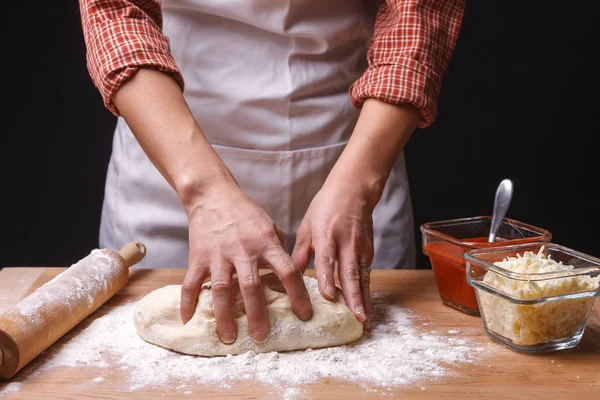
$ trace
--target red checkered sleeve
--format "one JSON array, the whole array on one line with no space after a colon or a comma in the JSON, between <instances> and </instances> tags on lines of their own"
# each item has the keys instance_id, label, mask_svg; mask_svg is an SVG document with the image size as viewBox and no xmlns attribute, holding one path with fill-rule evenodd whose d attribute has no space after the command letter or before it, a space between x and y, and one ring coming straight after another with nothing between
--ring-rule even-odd
<instances>
[{"instance_id":1,"label":"red checkered sleeve","mask_svg":"<svg viewBox=\"0 0 600 400\"><path fill-rule=\"evenodd\" d=\"M369 65L366 71L349 89L352 102L357 107L361 107L366 99L373 98L392 104L410 104L419 109L422 117L419 127L426 127L432 123L437 113L437 104L442 78L449 64L459 32L466 0L387 0L380 7L376 17L373 37L367 55Z\"/></svg>"},{"instance_id":2,"label":"red checkered sleeve","mask_svg":"<svg viewBox=\"0 0 600 400\"><path fill-rule=\"evenodd\" d=\"M108 109L118 116L118 112L111 100L116 91L141 67L151 68L171 74L183 90L184 86L183 78L170 52L169 40L162 32L162 23L161 0L79 0L83 31L87 50L87 66L93 82L100 92Z\"/></svg>"}]
</instances>

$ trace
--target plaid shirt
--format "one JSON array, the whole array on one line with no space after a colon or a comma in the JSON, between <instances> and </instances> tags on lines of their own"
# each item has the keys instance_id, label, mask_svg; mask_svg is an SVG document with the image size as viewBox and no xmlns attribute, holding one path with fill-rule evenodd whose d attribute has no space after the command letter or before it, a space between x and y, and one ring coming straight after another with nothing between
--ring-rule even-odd
<instances>
[{"instance_id":1,"label":"plaid shirt","mask_svg":"<svg viewBox=\"0 0 600 400\"><path fill-rule=\"evenodd\" d=\"M360 108L366 99L373 98L392 104L411 104L420 110L422 118L420 128L432 124L437 112L437 104L442 78L449 64L459 32L466 0L387 0L380 7L376 17L373 36L367 55L369 66L362 76L349 88L352 103ZM141 67L148 67L171 74L184 90L183 77L170 52L169 40L162 32L161 0L79 0L84 35L87 48L87 65L93 81L103 97L106 107L118 116L117 110L110 99L120 86Z\"/></svg>"}]
</instances>

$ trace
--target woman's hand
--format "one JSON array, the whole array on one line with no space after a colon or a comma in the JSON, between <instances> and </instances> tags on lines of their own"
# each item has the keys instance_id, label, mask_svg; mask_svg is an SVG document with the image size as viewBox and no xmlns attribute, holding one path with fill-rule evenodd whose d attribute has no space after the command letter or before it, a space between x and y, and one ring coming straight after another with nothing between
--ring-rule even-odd
<instances>
[{"instance_id":1,"label":"woman's hand","mask_svg":"<svg viewBox=\"0 0 600 400\"><path fill-rule=\"evenodd\" d=\"M370 280L369 272L359 270L360 265L370 265L374 257L372 213L380 199L389 174L404 145L420 121L419 111L411 105L391 105L375 99L368 99L362 108L360 116L349 142L324 184L311 203L297 233L297 240L292 256L296 266L304 272L310 259L311 251L315 253L315 267L320 291L324 297L332 299L335 293L334 268L336 259L339 266L338 275L347 304L359 320L365 322L365 328L369 328L371 306L369 286Z\"/></svg>"},{"instance_id":2,"label":"woman's hand","mask_svg":"<svg viewBox=\"0 0 600 400\"><path fill-rule=\"evenodd\" d=\"M348 306L359 320L365 323L365 327L369 329L369 320L371 313L371 304L369 286L370 280L368 271L359 271L359 265L370 265L374 257L372 213L374 206L369 200L370 194L346 179L328 179L311 203L297 233L297 240L292 256L296 267L304 271L309 263L311 252L315 253L314 264L320 292L326 298L331 300L335 299L335 283L334 276L335 260L339 264L338 274L341 286Z\"/></svg>"},{"instance_id":3,"label":"woman's hand","mask_svg":"<svg viewBox=\"0 0 600 400\"><path fill-rule=\"evenodd\" d=\"M301 320L309 320L312 316L312 306L301 273L294 265L285 248L283 233L265 211L251 198L243 192L235 182L219 182L210 186L200 198L185 206L189 219L189 268L182 286L181 307L181 317L186 324L193 315L202 284L210 274L214 312L217 324L217 330L221 341L227 344L233 343L237 337L237 329L233 314L232 284L239 284L248 320L249 329L254 340L259 343L268 340L269 324L266 309L263 289L258 269L262 265L268 265L283 283L291 301L294 312ZM232 281L232 275L237 272L237 279Z\"/></svg>"},{"instance_id":4,"label":"woman's hand","mask_svg":"<svg viewBox=\"0 0 600 400\"><path fill-rule=\"evenodd\" d=\"M142 68L115 93L113 101L147 155L180 197L189 220L190 263L182 288L181 317L186 324L193 315L203 282L211 275L213 303L219 336L224 343L233 343L237 338L237 329L233 316L232 275L236 272L248 319L250 332L256 342L267 340L269 328L262 286L258 271L259 265L268 265L282 281L290 298L294 312L303 320L312 318L312 308L300 271L295 268L291 258L284 248L283 235L265 211L240 189L227 167L208 142L189 109L177 83L169 75L150 69Z\"/></svg>"}]
</instances>

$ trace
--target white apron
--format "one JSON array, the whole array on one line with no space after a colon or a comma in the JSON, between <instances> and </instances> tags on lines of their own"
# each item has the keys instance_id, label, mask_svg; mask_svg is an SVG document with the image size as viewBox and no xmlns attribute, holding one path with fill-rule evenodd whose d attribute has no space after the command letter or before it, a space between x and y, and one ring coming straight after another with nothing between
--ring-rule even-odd
<instances>
[{"instance_id":1,"label":"white apron","mask_svg":"<svg viewBox=\"0 0 600 400\"><path fill-rule=\"evenodd\" d=\"M186 84L185 98L205 135L231 171L240 186L264 208L284 232L290 252L295 242L295 233L312 199L321 187L348 140L358 118L358 112L349 101L348 88L366 69L366 49L372 33L375 5L359 0L212 0L163 0L164 32L170 39L172 53L183 74ZM113 150L108 170L100 231L100 246L117 249L130 240L140 240L146 244L149 253L138 266L149 268L188 267L188 221L178 196L148 159L123 119L119 117L114 135ZM392 170L381 200L373 213L375 248L374 268L415 268L415 245L412 212L403 154Z\"/></svg>"}]
</instances>

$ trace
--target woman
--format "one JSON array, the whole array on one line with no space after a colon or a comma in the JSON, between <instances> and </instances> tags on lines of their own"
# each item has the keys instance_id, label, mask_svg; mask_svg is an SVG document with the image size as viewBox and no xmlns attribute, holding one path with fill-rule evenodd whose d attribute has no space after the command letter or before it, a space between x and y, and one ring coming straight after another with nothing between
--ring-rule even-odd
<instances>
[{"instance_id":1,"label":"woman","mask_svg":"<svg viewBox=\"0 0 600 400\"><path fill-rule=\"evenodd\" d=\"M415 260L412 212L402 149L415 127L426 127L434 120L441 80L453 52L464 9L464 0L389 0L381 5L361 0L246 0L163 0L107 0L80 0L89 71L109 110L119 116L107 178L99 245L116 249L132 238L144 241L149 251L143 267L189 267L182 288L181 313L184 323L192 317L202 283L210 276L218 333L223 343L233 343L238 336L232 310L232 287L239 284L254 341L266 341L269 328L258 270L261 265L269 266L284 283L297 317L309 320L313 312L301 277L313 254L319 288L324 297L333 299L335 263L347 305L367 328L371 310L369 290L369 268L412 268Z\"/></svg>"}]
</instances>

